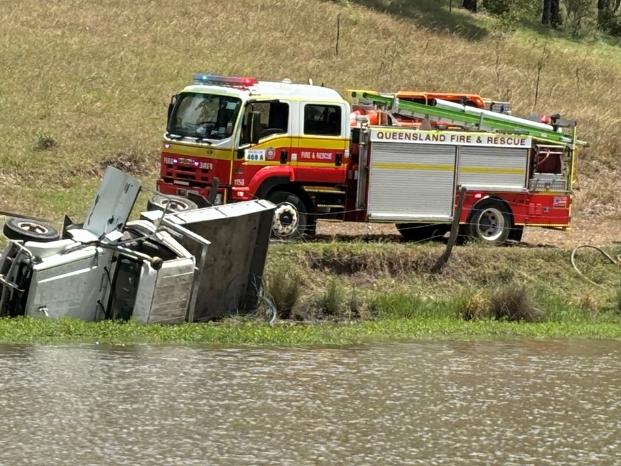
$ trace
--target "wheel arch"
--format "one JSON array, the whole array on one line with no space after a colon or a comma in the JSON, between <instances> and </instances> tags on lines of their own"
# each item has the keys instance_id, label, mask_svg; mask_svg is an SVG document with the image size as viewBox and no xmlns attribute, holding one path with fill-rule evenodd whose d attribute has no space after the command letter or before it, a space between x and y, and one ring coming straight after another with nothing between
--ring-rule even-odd
<instances>
[{"instance_id":1,"label":"wheel arch","mask_svg":"<svg viewBox=\"0 0 621 466\"><path fill-rule=\"evenodd\" d=\"M308 194L300 184L290 182L288 178L282 177L276 177L265 180L259 188L256 195L258 198L267 199L269 198L270 194L279 191L289 192L298 196L304 203L309 213L315 212L315 207L314 203Z\"/></svg>"},{"instance_id":2,"label":"wheel arch","mask_svg":"<svg viewBox=\"0 0 621 466\"><path fill-rule=\"evenodd\" d=\"M515 225L514 215L512 210L508 202L501 198L497 196L486 196L473 204L467 217L467 222L470 222L476 210L480 209L484 207L489 204L500 204L505 210L509 216L511 221L511 226Z\"/></svg>"}]
</instances>

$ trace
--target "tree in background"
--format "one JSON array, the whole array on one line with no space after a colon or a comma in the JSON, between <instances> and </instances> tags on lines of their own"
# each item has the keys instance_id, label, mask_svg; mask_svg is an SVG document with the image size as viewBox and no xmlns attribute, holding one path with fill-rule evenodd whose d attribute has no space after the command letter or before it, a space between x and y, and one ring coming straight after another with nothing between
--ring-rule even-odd
<instances>
[{"instance_id":1,"label":"tree in background","mask_svg":"<svg viewBox=\"0 0 621 466\"><path fill-rule=\"evenodd\" d=\"M593 33L596 29L608 34L621 37L621 0L480 0L463 0L462 7L476 13L478 5L487 12L499 18L499 27L503 30L510 31L522 22L529 22L540 14L542 24L556 29L562 26L576 38L580 37L589 32Z\"/></svg>"},{"instance_id":2,"label":"tree in background","mask_svg":"<svg viewBox=\"0 0 621 466\"><path fill-rule=\"evenodd\" d=\"M621 0L598 0L597 5L597 25L600 30L613 33L620 28L619 20L616 16L621 6Z\"/></svg>"},{"instance_id":3,"label":"tree in background","mask_svg":"<svg viewBox=\"0 0 621 466\"><path fill-rule=\"evenodd\" d=\"M560 0L543 0L542 19L542 24L551 26L555 28L562 24L562 20L560 12Z\"/></svg>"},{"instance_id":4,"label":"tree in background","mask_svg":"<svg viewBox=\"0 0 621 466\"><path fill-rule=\"evenodd\" d=\"M477 0L463 0L463 2L462 7L467 9L472 12L475 12L476 14L477 8Z\"/></svg>"}]
</instances>

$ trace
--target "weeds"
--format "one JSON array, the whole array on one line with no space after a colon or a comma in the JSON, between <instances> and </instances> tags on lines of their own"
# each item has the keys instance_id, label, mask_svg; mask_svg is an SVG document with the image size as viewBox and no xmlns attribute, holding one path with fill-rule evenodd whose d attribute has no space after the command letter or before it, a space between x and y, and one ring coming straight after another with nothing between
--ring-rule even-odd
<instances>
[{"instance_id":1,"label":"weeds","mask_svg":"<svg viewBox=\"0 0 621 466\"><path fill-rule=\"evenodd\" d=\"M488 318L490 314L489 310L490 306L489 299L482 291L476 291L474 292L470 292L461 297L458 306L459 312L462 318L467 321L476 320L482 320Z\"/></svg>"},{"instance_id":2,"label":"weeds","mask_svg":"<svg viewBox=\"0 0 621 466\"><path fill-rule=\"evenodd\" d=\"M105 157L100 163L100 169L103 170L108 166L112 166L129 173L136 175L143 175L149 171L153 172L156 167L155 161L159 159L158 158L156 153L151 154L147 153L129 152L121 151Z\"/></svg>"},{"instance_id":3,"label":"weeds","mask_svg":"<svg viewBox=\"0 0 621 466\"><path fill-rule=\"evenodd\" d=\"M342 287L335 278L330 278L324 292L317 298L317 307L323 316L334 317L342 315L345 308L345 293Z\"/></svg>"},{"instance_id":4,"label":"weeds","mask_svg":"<svg viewBox=\"0 0 621 466\"><path fill-rule=\"evenodd\" d=\"M58 146L58 142L50 135L46 133L41 132L36 135L35 145L34 143L34 151L46 151L54 149Z\"/></svg>"},{"instance_id":5,"label":"weeds","mask_svg":"<svg viewBox=\"0 0 621 466\"><path fill-rule=\"evenodd\" d=\"M535 307L528 289L525 285L510 284L497 289L492 294L490 298L489 311L491 316L497 320L516 321L535 322L542 319L543 313Z\"/></svg>"},{"instance_id":6,"label":"weeds","mask_svg":"<svg viewBox=\"0 0 621 466\"><path fill-rule=\"evenodd\" d=\"M268 294L276 308L278 316L282 319L291 319L292 311L300 298L302 281L300 275L285 264L281 262L268 270L264 277L265 285L265 292Z\"/></svg>"}]
</instances>

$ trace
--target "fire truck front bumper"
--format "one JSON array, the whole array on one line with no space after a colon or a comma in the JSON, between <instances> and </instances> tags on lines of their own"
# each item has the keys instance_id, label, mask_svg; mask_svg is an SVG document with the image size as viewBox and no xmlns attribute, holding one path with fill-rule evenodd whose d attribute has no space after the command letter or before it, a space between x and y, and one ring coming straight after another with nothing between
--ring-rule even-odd
<instances>
[{"instance_id":1,"label":"fire truck front bumper","mask_svg":"<svg viewBox=\"0 0 621 466\"><path fill-rule=\"evenodd\" d=\"M250 192L248 187L233 187L232 190L231 201L243 201L250 200L254 199L255 196L251 193Z\"/></svg>"},{"instance_id":2,"label":"fire truck front bumper","mask_svg":"<svg viewBox=\"0 0 621 466\"><path fill-rule=\"evenodd\" d=\"M186 197L196 202L200 205L204 205L210 199L211 191L214 187L210 186L202 188L187 186L175 183L168 183L161 179L159 179L156 184L157 191L162 194L169 195L176 195ZM228 200L226 195L227 187L216 187L217 191L215 195L213 204L218 205L223 203ZM239 200L246 200L246 198L239 198ZM205 205L209 205L209 202Z\"/></svg>"}]
</instances>

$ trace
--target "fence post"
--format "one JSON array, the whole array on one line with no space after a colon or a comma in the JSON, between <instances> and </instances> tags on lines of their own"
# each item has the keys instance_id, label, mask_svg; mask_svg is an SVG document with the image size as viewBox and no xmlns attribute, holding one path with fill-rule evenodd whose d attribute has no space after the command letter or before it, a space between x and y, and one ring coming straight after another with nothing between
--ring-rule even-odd
<instances>
[{"instance_id":1,"label":"fence post","mask_svg":"<svg viewBox=\"0 0 621 466\"><path fill-rule=\"evenodd\" d=\"M456 242L459 232L459 220L461 216L466 190L464 187L459 187L459 193L457 207L455 211L451 228L450 234L445 251L437 260L430 271L433 273L440 273L450 257L452 249Z\"/></svg>"}]
</instances>

